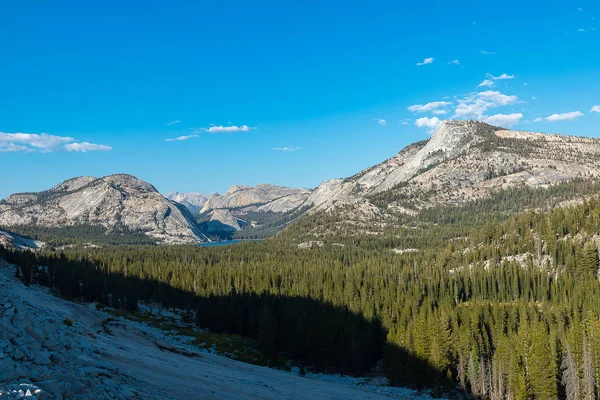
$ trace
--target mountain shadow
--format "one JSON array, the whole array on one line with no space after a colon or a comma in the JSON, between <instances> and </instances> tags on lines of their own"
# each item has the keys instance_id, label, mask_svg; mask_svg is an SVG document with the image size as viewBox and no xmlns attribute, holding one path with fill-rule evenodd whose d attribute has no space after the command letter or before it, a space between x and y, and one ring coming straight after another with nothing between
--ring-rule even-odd
<instances>
[{"instance_id":1,"label":"mountain shadow","mask_svg":"<svg viewBox=\"0 0 600 400\"><path fill-rule=\"evenodd\" d=\"M380 321L374 318L366 318L347 309L304 297L291 297L268 293L236 293L234 289L226 296L203 295L199 283L196 293L177 289L164 282L116 273L109 272L107 266L95 264L83 258L76 260L67 259L64 254L48 256L27 252L10 251L0 247L0 257L20 266L20 276L25 284L35 283L54 288L66 299L81 299L135 312L139 301L160 303L166 307L173 307L193 312L196 325L218 333L235 334L254 339L265 358L275 364L283 359L316 372L347 374L355 376L362 376L371 372L383 361L385 374L392 383L417 389L434 389L435 393L451 395L456 386L452 379L433 366L386 340L387 333ZM172 275L167 280L176 280Z\"/></svg>"}]
</instances>

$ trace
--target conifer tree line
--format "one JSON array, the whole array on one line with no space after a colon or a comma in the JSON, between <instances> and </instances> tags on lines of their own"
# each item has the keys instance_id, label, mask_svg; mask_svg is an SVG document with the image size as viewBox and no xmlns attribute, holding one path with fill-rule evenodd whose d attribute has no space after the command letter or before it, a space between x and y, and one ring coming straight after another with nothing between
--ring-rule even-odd
<instances>
[{"instance_id":1,"label":"conifer tree line","mask_svg":"<svg viewBox=\"0 0 600 400\"><path fill-rule=\"evenodd\" d=\"M184 247L123 246L100 249L80 249L59 253L34 253L0 250L0 256L22 266L22 277L27 283L38 266L48 266L47 285L57 288L65 298L81 298L135 311L138 301L157 301L167 305L194 310L197 325L221 332L237 333L257 338L263 354L274 359L283 355L299 363L322 371L362 374L370 370L381 358L387 376L393 384L420 388L431 387L444 394L463 391L483 399L592 399L600 395L600 296L598 247L600 227L600 198L593 197L573 207L517 213L475 228L465 237L432 247L433 238L410 238L410 245L420 250L397 255L390 247L400 245L403 239L376 240L356 238L358 245L314 247L306 251L290 244L289 238L267 240L261 243L206 248Z\"/></svg>"}]
</instances>

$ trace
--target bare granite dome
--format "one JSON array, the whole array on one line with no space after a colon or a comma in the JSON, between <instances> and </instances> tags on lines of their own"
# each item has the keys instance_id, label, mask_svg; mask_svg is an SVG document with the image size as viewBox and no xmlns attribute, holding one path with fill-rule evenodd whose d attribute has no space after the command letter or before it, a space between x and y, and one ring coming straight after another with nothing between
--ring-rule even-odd
<instances>
[{"instance_id":1,"label":"bare granite dome","mask_svg":"<svg viewBox=\"0 0 600 400\"><path fill-rule=\"evenodd\" d=\"M45 192L12 195L0 204L0 225L7 227L18 225L36 225L46 227L64 227L82 224L87 225L101 226L109 230L125 229L142 232L161 243L197 243L205 240L188 211L164 198L152 185L133 176L124 174L118 174L101 178L83 177L70 179Z\"/></svg>"}]
</instances>

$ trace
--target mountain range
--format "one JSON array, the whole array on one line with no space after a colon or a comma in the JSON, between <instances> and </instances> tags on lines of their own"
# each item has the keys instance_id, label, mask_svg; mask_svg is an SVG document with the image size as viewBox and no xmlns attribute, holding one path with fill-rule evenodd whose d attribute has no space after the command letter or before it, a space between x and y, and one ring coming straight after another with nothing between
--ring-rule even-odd
<instances>
[{"instance_id":1,"label":"mountain range","mask_svg":"<svg viewBox=\"0 0 600 400\"><path fill-rule=\"evenodd\" d=\"M303 214L332 213L347 224L372 231L381 226L392 225L401 217L416 214L434 206L453 206L488 197L500 190L522 187L540 188L580 179L596 179L600 174L600 139L509 130L476 121L445 121L429 139L409 145L392 158L349 177L325 181L313 190L261 184L254 187L234 185L224 194L213 194L207 197L199 193L170 192L164 197L150 184L128 175L114 175L102 178L86 177L73 178L43 192L14 194L0 202L0 226L6 228L23 226L62 227L81 225L101 226L109 232L138 231L159 243L198 243L218 233L249 232L272 234Z\"/></svg>"}]
</instances>

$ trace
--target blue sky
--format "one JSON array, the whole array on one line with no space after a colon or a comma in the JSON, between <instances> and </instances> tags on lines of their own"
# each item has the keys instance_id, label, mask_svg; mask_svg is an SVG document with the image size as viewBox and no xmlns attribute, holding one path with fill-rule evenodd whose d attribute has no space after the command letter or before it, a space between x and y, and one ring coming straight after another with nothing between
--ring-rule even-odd
<instances>
[{"instance_id":1,"label":"blue sky","mask_svg":"<svg viewBox=\"0 0 600 400\"><path fill-rule=\"evenodd\" d=\"M404 145L426 138L446 118L474 118L518 129L600 137L600 4L596 1L505 1L498 3L475 1L385 2L243 1L126 1L22 1L0 2L0 161L3 169L0 198L14 192L43 190L73 176L130 173L154 184L161 192L178 191L222 192L235 183L252 185L262 182L311 188L328 179L347 176L396 154Z\"/></svg>"}]
</instances>

